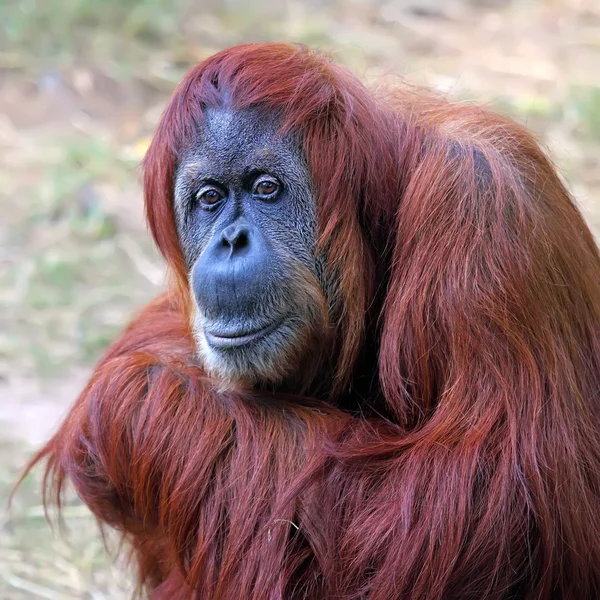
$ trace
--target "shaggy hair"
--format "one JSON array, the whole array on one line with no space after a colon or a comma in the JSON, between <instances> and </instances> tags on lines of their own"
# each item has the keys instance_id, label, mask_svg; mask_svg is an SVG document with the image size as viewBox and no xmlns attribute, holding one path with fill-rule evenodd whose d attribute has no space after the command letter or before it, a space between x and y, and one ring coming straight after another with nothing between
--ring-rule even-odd
<instances>
[{"instance_id":1,"label":"shaggy hair","mask_svg":"<svg viewBox=\"0 0 600 600\"><path fill-rule=\"evenodd\" d=\"M148 224L173 276L169 291L144 309L106 354L60 429L33 460L47 459L46 489L57 500L67 478L100 521L124 532L139 566L139 582L153 600L309 599L314 600L592 599L600 597L600 262L593 238L555 170L530 133L506 118L402 88L377 95L318 53L277 43L237 46L206 59L183 79L165 112L145 160L145 199ZM203 369L192 336L193 302L174 220L173 187L180 151L202 121L203 112L218 104L218 89L226 86L234 108L259 107L282 117L282 131L300 133L317 200L318 246L337 289L326 310L331 334L318 350L330 357L329 375L295 393L239 386L225 391Z\"/></svg>"}]
</instances>

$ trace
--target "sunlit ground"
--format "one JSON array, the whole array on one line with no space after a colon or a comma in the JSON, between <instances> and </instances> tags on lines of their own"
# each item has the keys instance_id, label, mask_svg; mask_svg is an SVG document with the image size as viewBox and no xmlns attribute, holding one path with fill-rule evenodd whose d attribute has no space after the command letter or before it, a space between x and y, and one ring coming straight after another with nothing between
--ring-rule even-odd
<instances>
[{"instance_id":1,"label":"sunlit ground","mask_svg":"<svg viewBox=\"0 0 600 600\"><path fill-rule=\"evenodd\" d=\"M483 103L528 124L543 139L593 227L600 232L600 4L595 0L495 0L308 2L276 2L133 0L5 0L0 3L0 599L117 599L128 597L131 577L107 558L93 520L82 506L72 500L65 510L66 529L61 536L53 536L44 521L39 492L39 472L28 478L17 494L11 514L5 511L7 494L27 456L46 439L83 384L94 361L134 311L162 288L163 269L144 227L137 168L169 93L189 66L220 48L244 41L269 40L299 41L324 48L366 80L395 73L460 99Z\"/></svg>"}]
</instances>

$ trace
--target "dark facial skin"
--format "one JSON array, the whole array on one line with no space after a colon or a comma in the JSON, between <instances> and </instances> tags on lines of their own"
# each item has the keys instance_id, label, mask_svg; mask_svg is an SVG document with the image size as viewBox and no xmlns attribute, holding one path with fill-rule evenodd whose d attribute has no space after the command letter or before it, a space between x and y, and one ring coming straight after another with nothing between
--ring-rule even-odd
<instances>
[{"instance_id":1,"label":"dark facial skin","mask_svg":"<svg viewBox=\"0 0 600 600\"><path fill-rule=\"evenodd\" d=\"M297 136L279 136L277 124L253 110L239 111L224 108L209 110L197 139L184 154L178 167L175 185L175 203L179 237L189 270L190 289L196 304L194 330L197 347L205 367L226 385L238 382L278 382L286 376L305 352L313 332L324 326L324 302L316 254L316 208L309 174Z\"/></svg>"}]
</instances>

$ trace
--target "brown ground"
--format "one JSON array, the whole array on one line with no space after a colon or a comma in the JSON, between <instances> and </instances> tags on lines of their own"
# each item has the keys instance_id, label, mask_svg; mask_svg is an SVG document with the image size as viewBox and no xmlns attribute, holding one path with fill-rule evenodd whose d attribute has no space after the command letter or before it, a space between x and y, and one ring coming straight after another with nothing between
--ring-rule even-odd
<instances>
[{"instance_id":1,"label":"brown ground","mask_svg":"<svg viewBox=\"0 0 600 600\"><path fill-rule=\"evenodd\" d=\"M43 521L38 474L28 477L15 499L11 514L4 510L11 485L30 453L47 438L87 378L94 361L135 309L162 289L163 269L144 228L137 168L170 90L189 66L215 50L242 41L265 39L297 40L325 48L366 79L393 72L461 98L488 104L528 124L542 137L594 228L600 230L600 4L595 0L465 0L317 2L206 2L155 0L4 1L0 6L0 600L126 598L130 577L107 559L93 521L85 509L73 500L65 509L69 535L54 538Z\"/></svg>"}]
</instances>

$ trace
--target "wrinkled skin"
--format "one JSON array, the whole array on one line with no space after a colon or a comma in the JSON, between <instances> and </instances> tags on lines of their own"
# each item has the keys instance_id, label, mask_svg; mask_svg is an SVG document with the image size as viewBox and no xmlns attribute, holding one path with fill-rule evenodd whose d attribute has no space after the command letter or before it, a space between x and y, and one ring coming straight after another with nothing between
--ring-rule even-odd
<instances>
[{"instance_id":1,"label":"wrinkled skin","mask_svg":"<svg viewBox=\"0 0 600 600\"><path fill-rule=\"evenodd\" d=\"M239 111L223 108L207 111L204 125L183 155L178 167L175 188L175 201L178 233L188 269L188 278L195 305L193 329L198 350L206 369L227 385L238 381L270 383L280 381L310 349L306 339L313 341L316 331L323 331L326 312L323 290L325 286L316 251L316 206L310 179L298 136L280 135L272 119L265 119L257 111Z\"/></svg>"}]
</instances>

